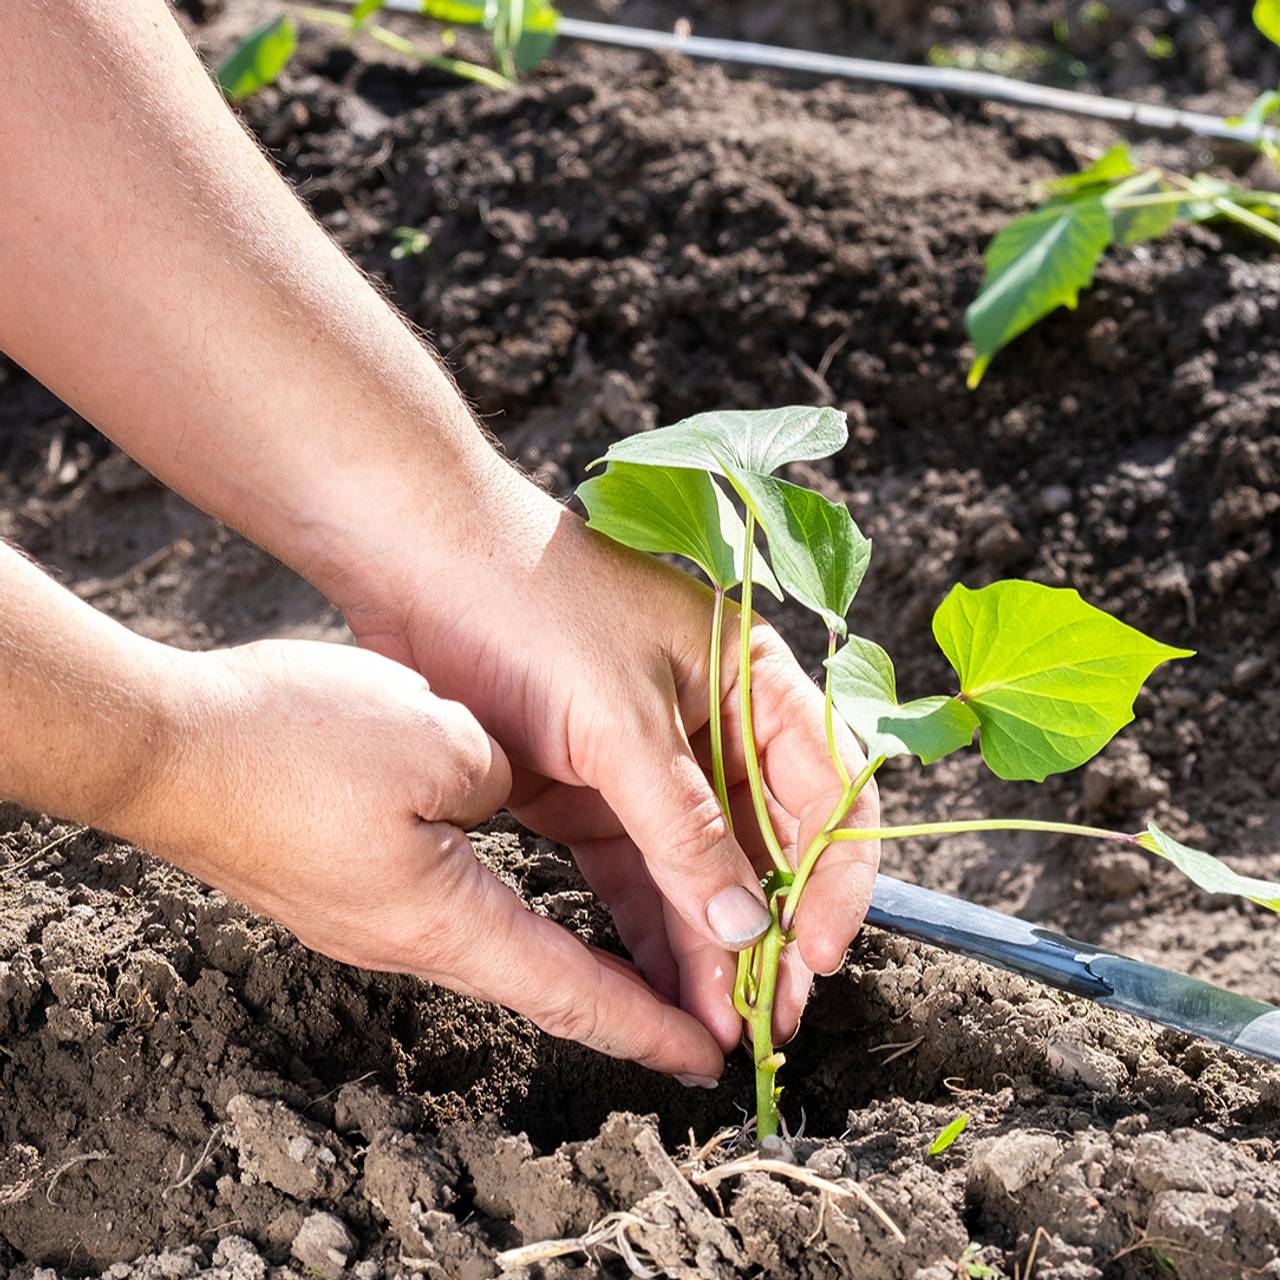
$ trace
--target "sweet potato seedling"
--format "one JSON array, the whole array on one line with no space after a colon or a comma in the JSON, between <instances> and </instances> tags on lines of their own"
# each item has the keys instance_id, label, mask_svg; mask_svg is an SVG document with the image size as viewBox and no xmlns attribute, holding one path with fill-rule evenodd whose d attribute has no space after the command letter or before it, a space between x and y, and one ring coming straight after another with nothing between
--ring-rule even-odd
<instances>
[{"instance_id":1,"label":"sweet potato seedling","mask_svg":"<svg viewBox=\"0 0 1280 1280\"><path fill-rule=\"evenodd\" d=\"M846 619L871 559L871 546L844 505L774 475L785 464L828 457L847 443L845 416L833 409L796 406L773 410L708 412L616 443L600 461L608 465L578 488L592 528L636 550L679 555L697 565L713 587L708 619L709 731L714 785L730 827L722 722L721 658L727 593L739 588L738 688L743 753L756 822L772 865L762 884L773 920L765 936L739 956L733 1000L748 1029L755 1064L757 1135L764 1140L779 1128L777 1073L785 1058L773 1045L773 1005L780 960L813 870L831 843L1009 830L1061 833L1136 845L1171 862L1208 892L1237 894L1280 912L1280 885L1241 876L1212 855L1177 842L1154 823L1135 834L1063 822L999 818L860 828L845 825L852 806L888 758L909 755L925 766L977 742L984 763L1001 779L1035 781L1082 766L1133 718L1133 702L1142 684L1159 664L1193 655L1156 641L1083 601L1075 591L1012 579L973 590L956 584L933 614L932 633L955 672L954 690L901 702L890 656L871 640L849 633ZM787 855L772 825L753 729L750 642L755 587L794 599L819 617L828 634L824 682L827 745L840 794L820 832L805 849ZM864 746L867 763L852 775L837 748L836 717L842 718ZM758 529L768 550L755 546Z\"/></svg>"},{"instance_id":2,"label":"sweet potato seedling","mask_svg":"<svg viewBox=\"0 0 1280 1280\"><path fill-rule=\"evenodd\" d=\"M349 41L360 34L428 67L493 88L507 88L521 72L533 69L551 52L559 31L559 11L545 0L421 0L420 14L444 25L439 49L428 49L373 21L385 5L385 0L356 0L347 15L313 7L297 11L300 21L341 29ZM298 27L294 17L284 13L253 30L220 64L215 75L228 100L239 102L275 81L297 49ZM453 28L470 25L487 30L495 66L491 68L443 52L453 44Z\"/></svg>"},{"instance_id":3,"label":"sweet potato seedling","mask_svg":"<svg viewBox=\"0 0 1280 1280\"><path fill-rule=\"evenodd\" d=\"M985 251L985 284L965 313L966 328L975 348L967 385L976 388L994 356L1012 340L1059 307L1075 308L1081 291L1090 285L1100 258L1112 246L1131 246L1163 236L1177 224L1227 220L1280 245L1280 195L1273 191L1251 190L1201 172L1189 178L1157 166L1138 166L1126 145L1116 144L1085 170L1046 184L1045 199L1036 209L1013 220L998 232ZM1264 127L1280 119L1280 89L1264 92L1236 122ZM1280 45L1280 0L1257 0L1253 20L1263 34ZM1280 144L1264 134L1255 145L1274 164L1280 165Z\"/></svg>"}]
</instances>

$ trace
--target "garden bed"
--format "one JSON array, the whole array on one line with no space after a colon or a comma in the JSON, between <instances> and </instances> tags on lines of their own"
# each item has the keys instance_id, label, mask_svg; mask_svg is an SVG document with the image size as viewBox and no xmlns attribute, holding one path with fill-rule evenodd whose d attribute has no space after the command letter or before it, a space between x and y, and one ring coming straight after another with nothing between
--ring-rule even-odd
<instances>
[{"instance_id":1,"label":"garden bed","mask_svg":"<svg viewBox=\"0 0 1280 1280\"><path fill-rule=\"evenodd\" d=\"M1027 185L1084 162L1115 137L1102 126L973 105L921 104L904 95L728 79L713 67L571 47L520 89L496 96L334 50L327 36L245 114L325 224L444 350L491 430L545 485L567 496L611 438L713 406L829 402L850 414L850 449L799 477L848 502L877 549L853 622L894 652L908 697L946 678L921 628L949 584L1017 575L1068 586L1154 635L1201 650L1141 695L1136 723L1081 775L1039 787L998 785L960 758L921 774L885 768L880 790L893 821L937 815L941 795L966 797L950 817L999 811L1137 826L1145 817L1261 876L1280 873L1280 687L1276 683L1280 481L1280 261L1259 242L1201 227L1108 259L1076 314L1059 313L998 356L978 393L966 392L962 312L981 280L981 246L1025 202ZM785 1114L806 1129L791 1151L823 1177L855 1177L907 1237L900 1244L869 1206L757 1172L690 1189L732 1147L696 1160L690 1150L740 1121L751 1092L749 1063L736 1061L717 1092L692 1091L543 1036L515 1016L400 978L365 975L307 954L285 934L137 852L44 818L0 808L0 1269L27 1280L39 1265L82 1276L151 1253L122 1277L183 1276L215 1263L229 1280L285 1261L308 1216L323 1212L346 1224L310 1223L308 1265L323 1272L328 1247L411 1276L490 1276L498 1250L585 1231L611 1211L635 1211L628 1238L660 1275L951 1278L968 1242L1011 1275L1036 1245L1036 1280L1156 1277L1166 1257L1187 1280L1280 1274L1280 1072L903 941L869 933L839 976L820 982L789 1061ZM0 535L14 537L92 601L147 634L196 648L269 634L344 635L338 618L304 583L165 492L16 369L0 365ZM890 846L885 868L1269 1000L1280 990L1280 950L1262 912L1198 892L1144 855L1027 835ZM605 945L613 933L562 852L499 821L477 848L537 908ZM608 1247L542 1264L546 1276L628 1274ZM926 1160L928 1142L961 1109L973 1122L950 1151ZM1144 154L1186 168L1204 162L1194 147L1148 141ZM426 229L426 253L393 261L393 227ZM204 32L215 51L250 18L239 4Z\"/></svg>"}]
</instances>

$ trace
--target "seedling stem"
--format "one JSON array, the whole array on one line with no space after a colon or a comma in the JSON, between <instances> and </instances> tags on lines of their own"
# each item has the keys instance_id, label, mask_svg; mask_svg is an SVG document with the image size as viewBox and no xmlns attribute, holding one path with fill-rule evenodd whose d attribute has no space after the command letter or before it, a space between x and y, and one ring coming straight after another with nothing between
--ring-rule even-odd
<instances>
[{"instance_id":1,"label":"seedling stem","mask_svg":"<svg viewBox=\"0 0 1280 1280\"><path fill-rule=\"evenodd\" d=\"M729 829L733 830L733 820L729 802L724 759L721 702L721 669L722 639L725 592L718 584L715 588L709 659L709 723L714 787Z\"/></svg>"}]
</instances>

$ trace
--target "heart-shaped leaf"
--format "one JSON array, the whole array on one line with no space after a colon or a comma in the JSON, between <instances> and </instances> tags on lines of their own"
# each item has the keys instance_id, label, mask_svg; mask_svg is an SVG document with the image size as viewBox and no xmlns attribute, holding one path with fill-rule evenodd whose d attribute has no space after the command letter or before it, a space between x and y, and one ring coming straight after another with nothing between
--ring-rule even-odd
<instances>
[{"instance_id":1,"label":"heart-shaped leaf","mask_svg":"<svg viewBox=\"0 0 1280 1280\"><path fill-rule=\"evenodd\" d=\"M217 81L227 99L232 102L239 102L275 81L292 56L297 46L297 28L292 16L282 15L261 25L248 35L219 65L216 72Z\"/></svg>"},{"instance_id":2,"label":"heart-shaped leaf","mask_svg":"<svg viewBox=\"0 0 1280 1280\"><path fill-rule=\"evenodd\" d=\"M826 663L835 708L864 745L868 759L912 754L926 765L970 744L979 721L967 705L952 697L926 697L903 704L898 703L893 663L883 648L864 638L853 636Z\"/></svg>"},{"instance_id":3,"label":"heart-shaped leaf","mask_svg":"<svg viewBox=\"0 0 1280 1280\"><path fill-rule=\"evenodd\" d=\"M1136 838L1141 846L1171 862L1198 886L1209 893L1231 894L1244 897L1275 912L1280 912L1280 884L1240 875L1215 856L1180 843L1169 836L1153 823L1149 823L1147 831Z\"/></svg>"},{"instance_id":4,"label":"heart-shaped leaf","mask_svg":"<svg viewBox=\"0 0 1280 1280\"><path fill-rule=\"evenodd\" d=\"M1078 767L1097 753L1133 717L1132 704L1144 680L1164 661L1192 656L1191 651L1164 646L1082 600L1076 591L1010 579L976 590L955 586L933 615L933 635L959 676L962 697L981 723L981 752L990 769L1005 780L1036 780Z\"/></svg>"},{"instance_id":5,"label":"heart-shaped leaf","mask_svg":"<svg viewBox=\"0 0 1280 1280\"><path fill-rule=\"evenodd\" d=\"M638 464L690 468L724 475L725 466L758 474L770 474L786 463L825 457L837 452L847 441L846 415L831 408L791 406L769 410L722 410L699 414L672 425L629 437L611 446L604 461L620 460Z\"/></svg>"},{"instance_id":6,"label":"heart-shaped leaf","mask_svg":"<svg viewBox=\"0 0 1280 1280\"><path fill-rule=\"evenodd\" d=\"M601 475L586 480L576 492L589 514L588 524L615 541L640 551L681 555L694 562L715 586L728 590L741 581L745 543L745 526L728 498L706 472L612 462ZM763 556L753 556L753 580L781 599L781 591Z\"/></svg>"},{"instance_id":7,"label":"heart-shaped leaf","mask_svg":"<svg viewBox=\"0 0 1280 1280\"><path fill-rule=\"evenodd\" d=\"M1080 290L1091 284L1096 264L1112 238L1111 218L1099 196L1068 203L1056 202L1012 221L995 236L986 252L986 277L982 290L965 313L966 328L975 346L975 357L968 376L968 387L976 388L995 354L1021 333L1060 306L1075 308Z\"/></svg>"},{"instance_id":8,"label":"heart-shaped leaf","mask_svg":"<svg viewBox=\"0 0 1280 1280\"><path fill-rule=\"evenodd\" d=\"M822 616L829 629L843 636L847 632L845 618L869 564L872 548L844 504L831 502L822 495L779 479L726 466L726 475L763 530L768 542L772 566L783 589L802 604Z\"/></svg>"}]
</instances>

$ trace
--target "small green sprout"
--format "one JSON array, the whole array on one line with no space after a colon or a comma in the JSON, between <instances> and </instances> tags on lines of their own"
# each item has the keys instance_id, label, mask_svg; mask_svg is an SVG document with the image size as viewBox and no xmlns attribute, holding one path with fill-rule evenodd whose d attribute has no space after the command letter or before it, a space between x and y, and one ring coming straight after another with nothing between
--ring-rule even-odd
<instances>
[{"instance_id":1,"label":"small green sprout","mask_svg":"<svg viewBox=\"0 0 1280 1280\"><path fill-rule=\"evenodd\" d=\"M961 1112L938 1133L931 1144L926 1155L930 1157L935 1157L947 1151L967 1129L971 1119L969 1113Z\"/></svg>"},{"instance_id":2,"label":"small green sprout","mask_svg":"<svg viewBox=\"0 0 1280 1280\"><path fill-rule=\"evenodd\" d=\"M1008 1280L1007 1274L997 1267L983 1262L977 1256L985 1246L971 1241L965 1248L957 1264L957 1276L967 1280Z\"/></svg>"},{"instance_id":3,"label":"small green sprout","mask_svg":"<svg viewBox=\"0 0 1280 1280\"><path fill-rule=\"evenodd\" d=\"M831 843L1021 829L1123 842L1164 858L1207 892L1235 894L1280 913L1280 885L1240 875L1209 854L1178 843L1153 823L1137 834L1061 822L1011 818L955 820L861 829L844 825L861 792L890 757L911 756L925 766L977 742L984 763L1001 779L1038 781L1083 766L1133 719L1133 703L1144 681L1163 663L1192 657L1191 651L1160 643L1083 601L1075 591L1021 581L1001 581L974 590L958 584L941 602L933 618L933 636L954 670L954 691L900 701L891 657L877 643L850 632L847 619L872 558L872 547L845 507L774 474L791 463L829 457L847 442L846 417L833 409L792 406L773 410L711 412L615 443L596 464L607 464L577 490L592 528L633 550L682 556L704 573L712 589L708 643L708 717L712 779L729 825L721 678L725 607L730 591L738 590L737 691L742 754L760 838L772 865L762 881L773 923L758 943L739 954L733 999L749 1035L756 1072L757 1135L762 1140L779 1132L777 1073L786 1060L773 1046L772 1013L782 951L794 939L794 918L813 869ZM791 598L817 616L827 633L824 691L827 746L841 796L806 849L785 851L770 817L754 731L750 653L755 588ZM837 748L837 716L862 742L868 762L853 775ZM931 1155L947 1149L969 1122L961 1115L937 1137Z\"/></svg>"},{"instance_id":4,"label":"small green sprout","mask_svg":"<svg viewBox=\"0 0 1280 1280\"><path fill-rule=\"evenodd\" d=\"M392 233L396 242L389 255L396 260L419 256L426 252L431 243L431 236L419 228L407 226L397 226Z\"/></svg>"}]
</instances>

